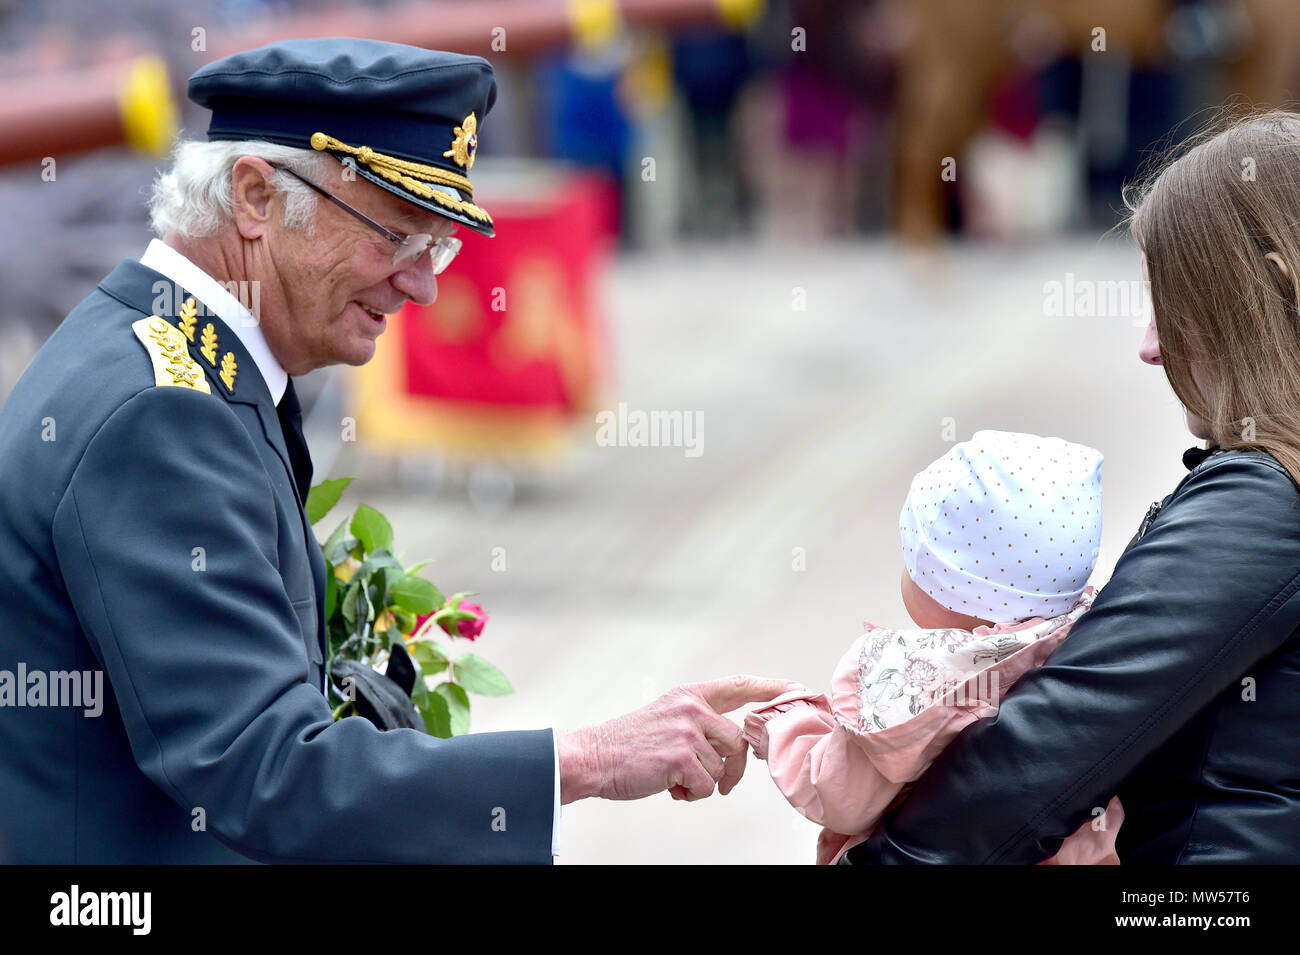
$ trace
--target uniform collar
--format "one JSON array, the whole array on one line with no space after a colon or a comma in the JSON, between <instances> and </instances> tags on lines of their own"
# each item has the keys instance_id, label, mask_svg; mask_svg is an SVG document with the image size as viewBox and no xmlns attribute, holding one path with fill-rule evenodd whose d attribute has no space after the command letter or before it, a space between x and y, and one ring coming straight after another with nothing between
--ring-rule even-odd
<instances>
[{"instance_id":1,"label":"uniform collar","mask_svg":"<svg viewBox=\"0 0 1300 955\"><path fill-rule=\"evenodd\" d=\"M141 264L164 276L190 292L224 323L239 339L268 387L274 403L278 405L287 388L288 374L272 353L258 321L246 307L219 282L179 252L158 239L153 239L139 260Z\"/></svg>"},{"instance_id":2,"label":"uniform collar","mask_svg":"<svg viewBox=\"0 0 1300 955\"><path fill-rule=\"evenodd\" d=\"M1190 471L1200 465L1206 458L1219 451L1224 450L1215 443L1206 448L1193 447L1188 449L1183 453L1182 460L1186 468Z\"/></svg>"},{"instance_id":3,"label":"uniform collar","mask_svg":"<svg viewBox=\"0 0 1300 955\"><path fill-rule=\"evenodd\" d=\"M273 416L276 411L276 404L263 376L239 336L213 311L177 283L133 259L126 259L99 283L98 289L137 313L157 316L184 331L183 304L193 298L196 303L195 321L186 334L188 349L203 371L214 392L223 395L228 401L266 407ZM233 365L230 384L222 376L228 354Z\"/></svg>"}]
</instances>

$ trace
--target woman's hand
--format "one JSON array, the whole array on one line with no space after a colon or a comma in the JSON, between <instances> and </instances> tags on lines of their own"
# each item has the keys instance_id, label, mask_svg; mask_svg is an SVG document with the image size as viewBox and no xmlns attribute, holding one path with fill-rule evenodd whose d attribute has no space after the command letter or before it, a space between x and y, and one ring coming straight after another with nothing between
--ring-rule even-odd
<instances>
[{"instance_id":1,"label":"woman's hand","mask_svg":"<svg viewBox=\"0 0 1300 955\"><path fill-rule=\"evenodd\" d=\"M829 865L849 840L850 836L834 832L829 829L823 828L818 836L816 850L816 865Z\"/></svg>"}]
</instances>

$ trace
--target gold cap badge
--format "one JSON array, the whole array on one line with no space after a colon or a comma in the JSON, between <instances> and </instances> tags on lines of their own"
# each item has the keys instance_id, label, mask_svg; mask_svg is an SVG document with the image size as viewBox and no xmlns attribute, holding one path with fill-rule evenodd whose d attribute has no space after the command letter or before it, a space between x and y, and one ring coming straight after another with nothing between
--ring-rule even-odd
<instances>
[{"instance_id":1,"label":"gold cap badge","mask_svg":"<svg viewBox=\"0 0 1300 955\"><path fill-rule=\"evenodd\" d=\"M462 125L454 128L454 137L451 149L442 152L443 158L452 158L456 164L468 170L473 167L477 145L476 127L477 123L475 115L472 111L463 121Z\"/></svg>"}]
</instances>

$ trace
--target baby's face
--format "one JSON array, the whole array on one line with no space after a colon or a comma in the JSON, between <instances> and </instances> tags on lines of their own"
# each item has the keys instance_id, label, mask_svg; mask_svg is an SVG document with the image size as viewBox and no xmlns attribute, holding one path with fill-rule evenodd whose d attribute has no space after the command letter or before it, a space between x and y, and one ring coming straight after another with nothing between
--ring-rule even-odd
<instances>
[{"instance_id":1,"label":"baby's face","mask_svg":"<svg viewBox=\"0 0 1300 955\"><path fill-rule=\"evenodd\" d=\"M949 628L971 630L979 626L992 626L992 622L972 616L959 614L943 606L918 586L912 579L904 565L900 582L902 599L909 616L918 627L925 629L942 629Z\"/></svg>"}]
</instances>

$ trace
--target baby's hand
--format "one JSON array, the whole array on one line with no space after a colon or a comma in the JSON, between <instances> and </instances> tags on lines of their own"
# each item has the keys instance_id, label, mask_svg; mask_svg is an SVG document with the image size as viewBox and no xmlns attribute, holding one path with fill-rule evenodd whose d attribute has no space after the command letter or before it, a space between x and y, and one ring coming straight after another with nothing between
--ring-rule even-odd
<instances>
[{"instance_id":1,"label":"baby's hand","mask_svg":"<svg viewBox=\"0 0 1300 955\"><path fill-rule=\"evenodd\" d=\"M742 728L742 736L751 749L755 757L765 761L767 757L767 734L766 729L767 715L750 713L745 716Z\"/></svg>"},{"instance_id":2,"label":"baby's hand","mask_svg":"<svg viewBox=\"0 0 1300 955\"><path fill-rule=\"evenodd\" d=\"M803 702L802 698L813 695L813 691L795 681L787 681L786 692L749 712L743 721L742 732L744 738L752 750L755 757L766 761L768 741L766 723L769 719L779 713L789 709L793 702Z\"/></svg>"}]
</instances>

